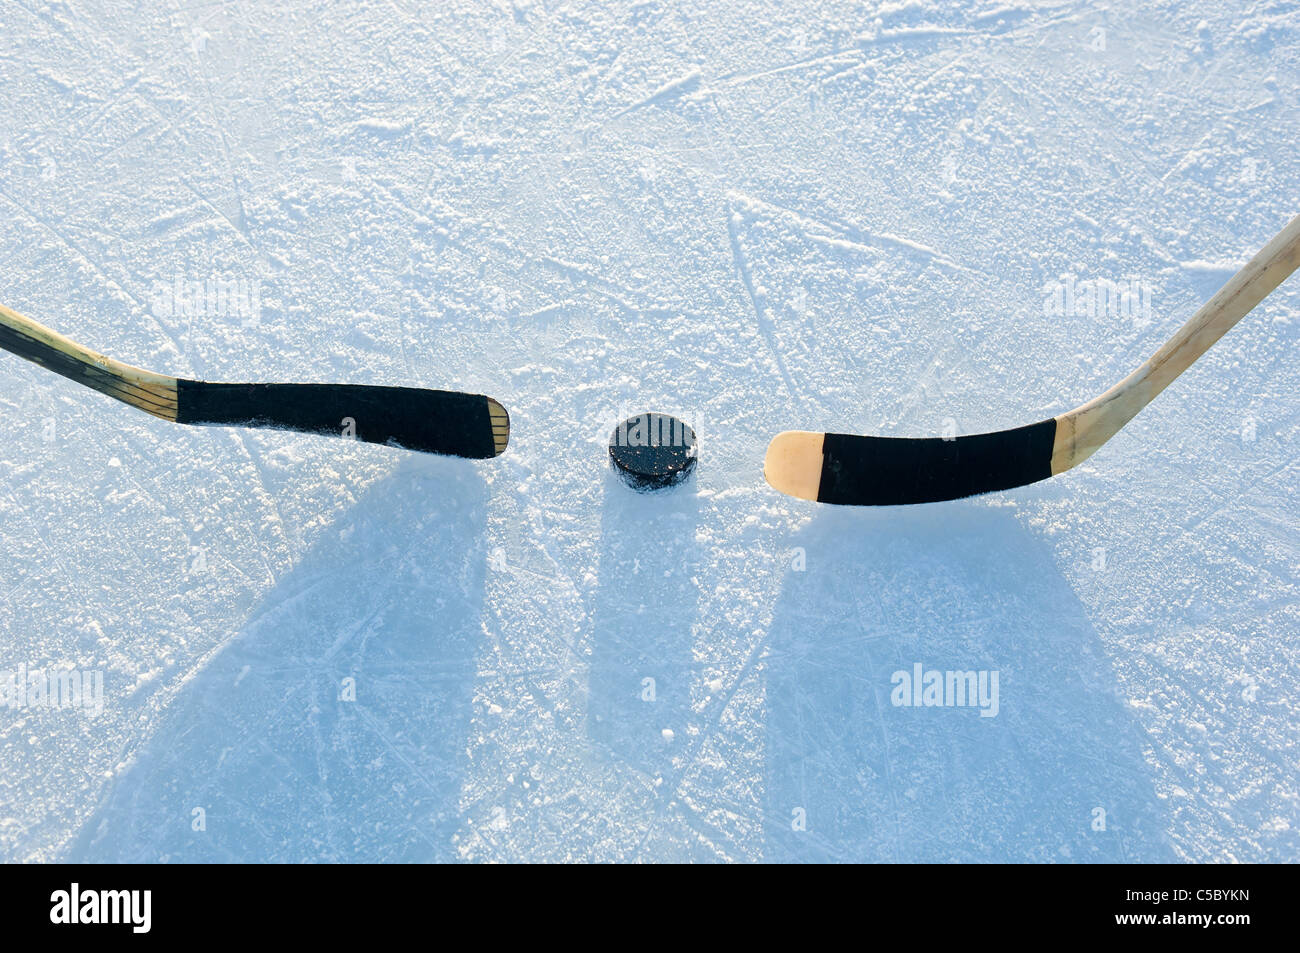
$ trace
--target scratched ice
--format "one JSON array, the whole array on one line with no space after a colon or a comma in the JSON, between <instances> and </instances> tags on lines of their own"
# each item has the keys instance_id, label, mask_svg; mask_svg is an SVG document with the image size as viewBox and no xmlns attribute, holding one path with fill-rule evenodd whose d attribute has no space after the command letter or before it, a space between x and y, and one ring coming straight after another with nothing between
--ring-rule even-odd
<instances>
[{"instance_id":1,"label":"scratched ice","mask_svg":"<svg viewBox=\"0 0 1300 953\"><path fill-rule=\"evenodd\" d=\"M653 2L303 4L146 5L97 2L0 5L0 301L106 354L150 369L205 378L389 383L491 393L512 410L513 446L496 462L470 463L288 433L187 429L151 418L0 353L0 667L104 673L100 716L29 703L0 709L0 860L1288 860L1300 855L1298 488L1300 282L1286 284L1084 466L1056 480L980 499L894 510L823 509L774 494L760 477L766 441L785 428L925 436L1000 429L1053 415L1101 392L1138 364L1297 210L1298 21L1265 5L1201 1L1155 4ZM660 497L638 497L609 474L604 446L616 421L647 409L681 416L701 437L695 482ZM892 676L922 670L999 673L996 717L969 706L895 706ZM243 281L234 297L177 295L177 282ZM1116 306L1105 282L1120 283L1151 307Z\"/></svg>"}]
</instances>

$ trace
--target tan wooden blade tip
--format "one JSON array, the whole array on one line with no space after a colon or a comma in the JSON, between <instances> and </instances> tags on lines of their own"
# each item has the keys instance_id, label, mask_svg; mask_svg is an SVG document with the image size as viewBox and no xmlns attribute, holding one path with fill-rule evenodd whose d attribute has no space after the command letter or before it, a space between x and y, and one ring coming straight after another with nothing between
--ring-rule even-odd
<instances>
[{"instance_id":1,"label":"tan wooden blade tip","mask_svg":"<svg viewBox=\"0 0 1300 953\"><path fill-rule=\"evenodd\" d=\"M822 449L825 435L821 433L798 431L788 431L779 434L769 443L764 462L764 475L767 482L775 489L788 495L815 502L818 498L823 460Z\"/></svg>"},{"instance_id":2,"label":"tan wooden blade tip","mask_svg":"<svg viewBox=\"0 0 1300 953\"><path fill-rule=\"evenodd\" d=\"M493 433L495 455L501 455L508 445L510 434L510 422L508 413L500 403L489 397L487 401L490 420Z\"/></svg>"}]
</instances>

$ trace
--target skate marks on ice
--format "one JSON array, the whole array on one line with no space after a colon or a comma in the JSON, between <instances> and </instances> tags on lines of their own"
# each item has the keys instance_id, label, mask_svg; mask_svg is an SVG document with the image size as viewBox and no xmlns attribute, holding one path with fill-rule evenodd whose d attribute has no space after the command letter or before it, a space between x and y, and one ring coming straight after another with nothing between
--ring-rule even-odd
<instances>
[{"instance_id":1,"label":"skate marks on ice","mask_svg":"<svg viewBox=\"0 0 1300 953\"><path fill-rule=\"evenodd\" d=\"M445 461L409 462L372 486L283 579L207 667L180 693L161 726L130 767L111 782L104 798L67 853L69 861L172 862L427 861L454 859L466 733L480 645L486 559L484 550L485 488L477 472Z\"/></svg>"},{"instance_id":2,"label":"skate marks on ice","mask_svg":"<svg viewBox=\"0 0 1300 953\"><path fill-rule=\"evenodd\" d=\"M764 664L766 688L765 858L772 861L941 862L1001 861L1116 862L1172 860L1163 832L1168 828L1142 753L1143 733L1122 703L1104 648L1046 546L1023 528L1011 511L989 506L943 505L856 515L822 510L791 543L805 554L803 571L788 570L775 610ZM943 694L929 698L906 691L896 672L913 675L919 663L923 673L945 673ZM974 672L978 692L964 702L945 677L950 672ZM895 705L900 696L910 701L943 701L945 705Z\"/></svg>"}]
</instances>

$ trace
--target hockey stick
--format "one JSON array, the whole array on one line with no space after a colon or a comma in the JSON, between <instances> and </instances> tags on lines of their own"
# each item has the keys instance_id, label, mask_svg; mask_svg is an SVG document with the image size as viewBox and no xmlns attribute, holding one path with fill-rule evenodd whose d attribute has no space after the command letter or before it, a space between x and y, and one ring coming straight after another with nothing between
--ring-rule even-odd
<instances>
[{"instance_id":1,"label":"hockey stick","mask_svg":"<svg viewBox=\"0 0 1300 953\"><path fill-rule=\"evenodd\" d=\"M801 499L845 505L897 505L954 499L1033 483L1064 472L1088 458L1283 281L1300 265L1300 217L1296 217L1218 292L1143 365L1106 393L1073 410L1036 424L999 432L948 438L892 438L797 431L782 432L771 441L765 457L764 475L771 487Z\"/></svg>"},{"instance_id":2,"label":"hockey stick","mask_svg":"<svg viewBox=\"0 0 1300 953\"><path fill-rule=\"evenodd\" d=\"M342 384L249 383L215 383L175 378L132 367L87 349L0 304L0 347L79 383L166 420L187 424L234 425L353 437L366 442L395 445L412 450L470 458L492 458L505 450L509 439L509 415L499 403L487 396L416 388ZM344 433L349 418L355 433Z\"/></svg>"}]
</instances>

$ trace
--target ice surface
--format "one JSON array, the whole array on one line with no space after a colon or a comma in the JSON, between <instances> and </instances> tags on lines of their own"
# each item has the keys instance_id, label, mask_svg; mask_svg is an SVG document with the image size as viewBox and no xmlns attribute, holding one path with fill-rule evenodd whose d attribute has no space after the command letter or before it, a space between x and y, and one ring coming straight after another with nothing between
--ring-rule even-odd
<instances>
[{"instance_id":1,"label":"ice surface","mask_svg":"<svg viewBox=\"0 0 1300 953\"><path fill-rule=\"evenodd\" d=\"M481 465L287 433L185 428L158 421L0 353L0 666L105 672L103 714L0 707L0 860L1295 860L1300 840L1297 280L1287 283L1082 468L1046 483L975 500L883 511L821 508L774 494L760 477L765 443L784 428L924 436L1023 425L1080 404L1128 374L1297 211L1300 17L1287 3L749 3L593 2L145 5L117 2L0 4L0 300L93 348L148 369L211 379L332 380L469 390L498 397L513 414L512 448ZM616 421L647 409L678 415L699 433L701 459L691 486L638 497L609 474L604 443ZM999 672L1000 711L894 706L892 673L925 669ZM1051 312L1050 289L1064 282L1138 281L1151 312ZM177 308L173 288L215 277L254 289L257 306Z\"/></svg>"}]
</instances>

